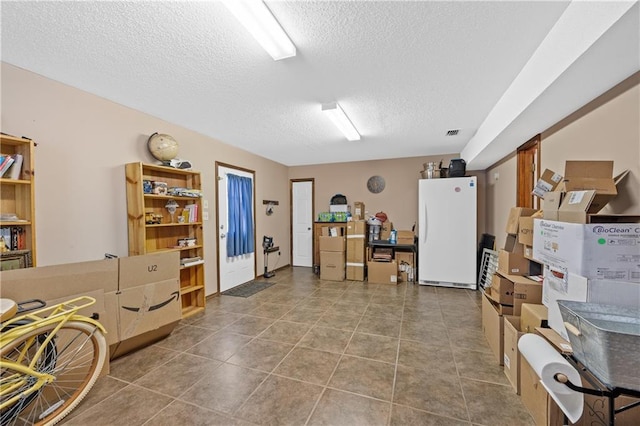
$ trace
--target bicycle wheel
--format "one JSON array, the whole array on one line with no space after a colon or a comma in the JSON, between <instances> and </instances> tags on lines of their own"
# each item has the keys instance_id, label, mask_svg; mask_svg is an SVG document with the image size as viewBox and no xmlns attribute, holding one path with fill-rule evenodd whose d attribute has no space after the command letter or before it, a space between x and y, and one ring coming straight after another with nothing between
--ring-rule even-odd
<instances>
[{"instance_id":1,"label":"bicycle wheel","mask_svg":"<svg viewBox=\"0 0 640 426\"><path fill-rule=\"evenodd\" d=\"M2 412L2 425L25 424L50 425L57 423L76 407L86 395L97 380L107 356L107 343L100 330L90 323L71 321L57 331L53 340L55 344L55 354L48 345L34 365L35 370L53 375L56 379L42 388L19 401L19 411L14 407L10 407ZM3 361L19 361L24 365L29 365L43 341L42 336L46 336L55 328L55 324L36 329L2 348L0 353ZM19 376L7 366L3 365L0 375L4 384L5 378ZM34 378L21 376L24 386L19 391L27 390L35 382ZM1 396L8 399L12 396L4 394Z\"/></svg>"},{"instance_id":2,"label":"bicycle wheel","mask_svg":"<svg viewBox=\"0 0 640 426\"><path fill-rule=\"evenodd\" d=\"M36 378L23 375L9 375L10 371L2 369L2 389L17 383L20 386L13 391L9 392L2 392L3 399L7 400L14 396L30 389L36 382ZM38 397L40 390L25 395L16 403L0 411L0 425L4 425L11 424L19 415L23 408L27 406ZM49 341L44 348L39 360L37 362L36 370L41 371L53 371L57 357L57 349L54 341ZM28 363L27 359L33 359L38 348L47 341L48 333L44 333L36 336L34 342L23 341L21 353L25 354L25 363ZM0 330L2 332L7 332L11 329L29 324L33 321L26 319L14 323ZM3 362L6 358L2 357Z\"/></svg>"}]
</instances>

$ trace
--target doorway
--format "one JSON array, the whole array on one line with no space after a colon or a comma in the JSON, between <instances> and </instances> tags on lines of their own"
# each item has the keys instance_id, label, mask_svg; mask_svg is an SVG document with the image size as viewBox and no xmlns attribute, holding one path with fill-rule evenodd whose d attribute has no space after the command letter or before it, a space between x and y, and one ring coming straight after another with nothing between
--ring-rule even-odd
<instances>
[{"instance_id":1,"label":"doorway","mask_svg":"<svg viewBox=\"0 0 640 426\"><path fill-rule=\"evenodd\" d=\"M517 206L538 209L540 209L538 197L535 197L532 193L540 174L539 170L540 158L540 147L541 135L538 134L518 148L517 153Z\"/></svg>"},{"instance_id":2,"label":"doorway","mask_svg":"<svg viewBox=\"0 0 640 426\"><path fill-rule=\"evenodd\" d=\"M256 278L256 259L255 214L255 171L245 169L222 163L215 162L215 174L217 181L216 208L217 212L216 222L217 250L218 291L222 292L252 280ZM240 201L234 196L231 215L229 207L229 193L234 194L237 188L232 186L238 180L250 186ZM235 204L244 214L241 225L237 226L234 218L237 214L233 208Z\"/></svg>"},{"instance_id":3,"label":"doorway","mask_svg":"<svg viewBox=\"0 0 640 426\"><path fill-rule=\"evenodd\" d=\"M291 252L292 266L312 267L313 261L313 234L314 196L314 178L306 179L294 179L290 180L291 218Z\"/></svg>"}]
</instances>

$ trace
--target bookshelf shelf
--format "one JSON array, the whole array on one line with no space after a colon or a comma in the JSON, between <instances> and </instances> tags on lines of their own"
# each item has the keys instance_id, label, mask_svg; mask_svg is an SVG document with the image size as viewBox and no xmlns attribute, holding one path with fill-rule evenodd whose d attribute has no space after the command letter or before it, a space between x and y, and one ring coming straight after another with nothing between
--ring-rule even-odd
<instances>
[{"instance_id":1,"label":"bookshelf shelf","mask_svg":"<svg viewBox=\"0 0 640 426\"><path fill-rule=\"evenodd\" d=\"M186 226L202 226L202 222L189 222L185 223L171 223L151 224L146 224L146 227L151 228L165 227Z\"/></svg>"},{"instance_id":2,"label":"bookshelf shelf","mask_svg":"<svg viewBox=\"0 0 640 426\"><path fill-rule=\"evenodd\" d=\"M201 190L201 176L199 172L136 162L125 165L129 243L129 256L168 251L179 251L181 258L199 257L204 260L203 225L201 219L201 197L179 196L144 193L145 181L165 182L168 188L177 187L197 190ZM183 318L204 310L205 302L204 262L180 268L181 301ZM176 222L185 206L195 204L198 218L191 222ZM165 206L169 200L175 200L179 205L173 221ZM180 239L196 239L196 245L178 248ZM159 219L160 223L147 224L145 218L150 214Z\"/></svg>"},{"instance_id":3,"label":"bookshelf shelf","mask_svg":"<svg viewBox=\"0 0 640 426\"><path fill-rule=\"evenodd\" d=\"M0 179L0 184L5 185L30 185L33 183L29 180L20 179L0 178Z\"/></svg>"},{"instance_id":4,"label":"bookshelf shelf","mask_svg":"<svg viewBox=\"0 0 640 426\"><path fill-rule=\"evenodd\" d=\"M0 217L8 216L6 220L0 220L0 234L9 250L17 253L27 251L29 252L31 261L29 266L36 266L36 237L35 214L34 155L35 144L32 140L2 134L0 138L0 154L14 158L22 156L22 163L19 168L14 167L20 162L15 161L0 179ZM17 178L9 178L10 174ZM11 268L11 264L6 267Z\"/></svg>"}]
</instances>

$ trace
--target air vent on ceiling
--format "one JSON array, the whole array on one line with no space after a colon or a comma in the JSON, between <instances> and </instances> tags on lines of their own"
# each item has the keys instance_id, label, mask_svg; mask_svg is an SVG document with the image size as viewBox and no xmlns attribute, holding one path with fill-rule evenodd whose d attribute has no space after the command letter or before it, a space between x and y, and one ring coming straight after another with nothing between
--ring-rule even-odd
<instances>
[{"instance_id":1,"label":"air vent on ceiling","mask_svg":"<svg viewBox=\"0 0 640 426\"><path fill-rule=\"evenodd\" d=\"M458 134L459 133L459 129L454 129L452 130L448 130L446 134L446 136L454 136Z\"/></svg>"}]
</instances>

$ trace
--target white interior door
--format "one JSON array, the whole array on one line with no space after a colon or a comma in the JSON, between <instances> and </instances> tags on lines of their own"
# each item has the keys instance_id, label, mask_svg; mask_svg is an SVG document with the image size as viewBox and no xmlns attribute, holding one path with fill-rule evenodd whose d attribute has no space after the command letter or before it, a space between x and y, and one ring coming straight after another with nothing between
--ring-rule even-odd
<instances>
[{"instance_id":1,"label":"white interior door","mask_svg":"<svg viewBox=\"0 0 640 426\"><path fill-rule=\"evenodd\" d=\"M220 292L222 292L251 280L255 279L255 252L233 257L227 257L226 233L229 228L228 215L228 192L227 187L228 183L227 174L233 174L239 176L248 177L252 179L252 187L255 185L253 173L245 171L218 165L217 169L218 173L217 203L218 209L218 244L219 266L218 270L220 287ZM254 196L252 193L252 209L255 217L255 203ZM255 218L254 220L254 245L255 243ZM257 246L254 246L257 251Z\"/></svg>"},{"instance_id":2,"label":"white interior door","mask_svg":"<svg viewBox=\"0 0 640 426\"><path fill-rule=\"evenodd\" d=\"M292 181L292 266L312 267L313 247L313 233L312 229L313 221L313 181Z\"/></svg>"}]
</instances>

